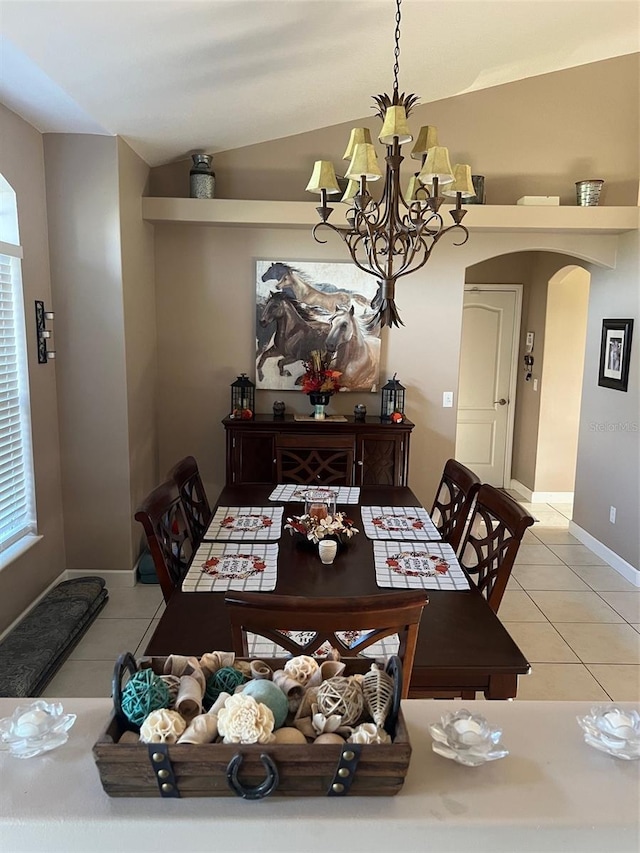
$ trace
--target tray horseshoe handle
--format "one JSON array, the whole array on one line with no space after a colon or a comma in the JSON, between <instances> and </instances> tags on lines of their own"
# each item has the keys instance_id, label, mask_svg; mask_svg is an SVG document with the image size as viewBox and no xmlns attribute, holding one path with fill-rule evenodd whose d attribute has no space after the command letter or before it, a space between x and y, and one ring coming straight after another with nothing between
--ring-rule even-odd
<instances>
[{"instance_id":1,"label":"tray horseshoe handle","mask_svg":"<svg viewBox=\"0 0 640 853\"><path fill-rule=\"evenodd\" d=\"M229 762L226 773L227 783L230 789L239 797L249 800L255 800L262 799L275 791L279 783L279 773L275 763L267 753L260 754L260 759L267 772L265 779L258 785L254 787L245 786L238 778L238 774L244 758L239 752Z\"/></svg>"},{"instance_id":2,"label":"tray horseshoe handle","mask_svg":"<svg viewBox=\"0 0 640 853\"><path fill-rule=\"evenodd\" d=\"M391 738L395 740L397 722L399 713L402 694L402 685L403 681L402 662L399 656L393 654L387 662L386 671L394 680L394 686L392 702L392 707L385 721L384 728Z\"/></svg>"},{"instance_id":3,"label":"tray horseshoe handle","mask_svg":"<svg viewBox=\"0 0 640 853\"><path fill-rule=\"evenodd\" d=\"M133 676L138 670L136 662L131 652L125 652L120 655L117 660L114 669L112 681L112 695L116 717L120 723L125 729L130 730L139 731L139 727L131 723L122 711L122 683L125 670L129 670L129 675Z\"/></svg>"}]
</instances>

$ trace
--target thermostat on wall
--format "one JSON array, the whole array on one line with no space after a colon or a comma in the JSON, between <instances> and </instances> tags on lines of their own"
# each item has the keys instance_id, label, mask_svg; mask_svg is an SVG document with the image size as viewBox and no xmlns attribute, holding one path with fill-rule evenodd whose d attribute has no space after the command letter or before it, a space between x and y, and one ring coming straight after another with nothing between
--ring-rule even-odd
<instances>
[{"instance_id":1,"label":"thermostat on wall","mask_svg":"<svg viewBox=\"0 0 640 853\"><path fill-rule=\"evenodd\" d=\"M560 196L525 196L518 199L517 204L519 205L542 206L559 206L560 202Z\"/></svg>"}]
</instances>

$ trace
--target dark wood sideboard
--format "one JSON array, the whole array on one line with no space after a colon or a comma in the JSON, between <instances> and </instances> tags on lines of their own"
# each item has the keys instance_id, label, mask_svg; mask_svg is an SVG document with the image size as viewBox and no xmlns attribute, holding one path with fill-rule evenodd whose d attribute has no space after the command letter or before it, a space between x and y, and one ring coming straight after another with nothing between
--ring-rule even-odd
<instances>
[{"instance_id":1,"label":"dark wood sideboard","mask_svg":"<svg viewBox=\"0 0 640 853\"><path fill-rule=\"evenodd\" d=\"M280 483L407 486L410 437L414 424L407 420L399 424L384 422L376 417L368 417L361 421L349 415L345 421L295 421L293 414L278 418L271 415L257 415L251 420L228 418L223 419L226 435L226 485L232 485Z\"/></svg>"}]
</instances>

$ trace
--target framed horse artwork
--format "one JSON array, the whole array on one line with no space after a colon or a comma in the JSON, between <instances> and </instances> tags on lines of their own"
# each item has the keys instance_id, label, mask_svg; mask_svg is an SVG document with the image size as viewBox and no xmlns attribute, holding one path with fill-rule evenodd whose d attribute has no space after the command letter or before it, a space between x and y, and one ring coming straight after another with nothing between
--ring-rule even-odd
<instances>
[{"instance_id":1,"label":"framed horse artwork","mask_svg":"<svg viewBox=\"0 0 640 853\"><path fill-rule=\"evenodd\" d=\"M313 349L332 353L332 368L341 371L342 391L378 391L380 348L380 326L375 320L371 302L377 293L377 283L370 275L347 263L328 263L258 260L256 264L256 385L257 389L294 390L300 387L304 371L303 362Z\"/></svg>"}]
</instances>

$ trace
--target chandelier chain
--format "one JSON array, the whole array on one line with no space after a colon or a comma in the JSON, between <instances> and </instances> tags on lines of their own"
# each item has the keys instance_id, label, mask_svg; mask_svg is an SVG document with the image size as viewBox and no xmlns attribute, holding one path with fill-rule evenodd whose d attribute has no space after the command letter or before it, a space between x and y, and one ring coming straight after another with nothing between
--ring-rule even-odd
<instances>
[{"instance_id":1,"label":"chandelier chain","mask_svg":"<svg viewBox=\"0 0 640 853\"><path fill-rule=\"evenodd\" d=\"M395 37L394 60L393 75L394 73L394 95L397 95L399 90L398 83L399 67L400 45L400 36L401 10L400 8L402 0L397 0L395 22L396 20Z\"/></svg>"}]
</instances>

